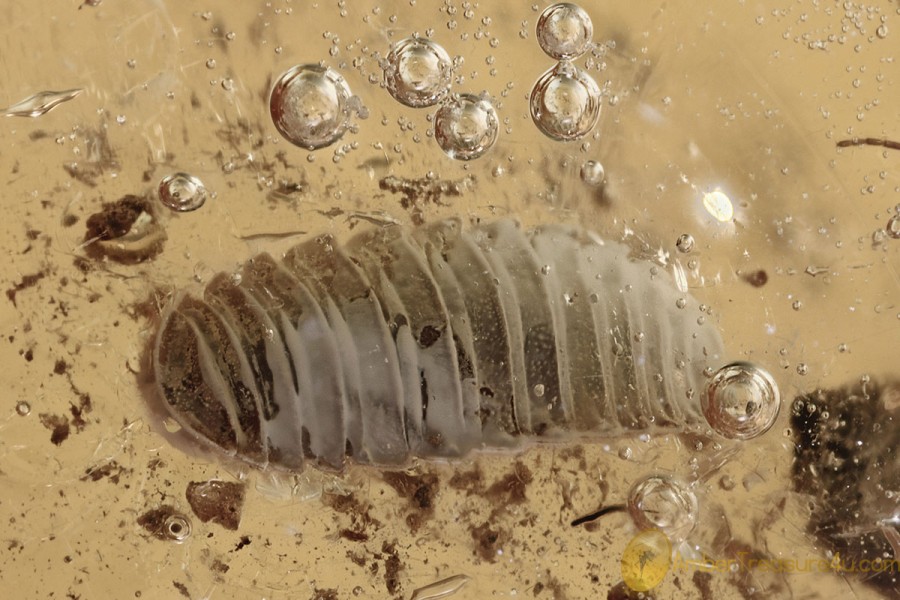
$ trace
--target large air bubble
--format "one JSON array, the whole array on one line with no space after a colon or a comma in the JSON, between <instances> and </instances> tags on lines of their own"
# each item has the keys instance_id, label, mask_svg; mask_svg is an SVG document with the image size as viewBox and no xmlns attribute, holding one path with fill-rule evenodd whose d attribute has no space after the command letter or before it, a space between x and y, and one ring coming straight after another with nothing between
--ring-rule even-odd
<instances>
[{"instance_id":1,"label":"large air bubble","mask_svg":"<svg viewBox=\"0 0 900 600\"><path fill-rule=\"evenodd\" d=\"M601 92L595 80L585 72L569 62L562 62L544 73L535 83L530 96L530 110L533 121L543 133L554 140L567 141L579 139L588 134L598 122L601 108Z\"/></svg>"},{"instance_id":2,"label":"large air bubble","mask_svg":"<svg viewBox=\"0 0 900 600\"><path fill-rule=\"evenodd\" d=\"M434 119L434 133L436 141L444 152L452 158L460 160L470 160L480 157L491 148L496 141L499 131L499 120L496 110L490 100L485 97L472 94L461 94L455 96L438 110Z\"/></svg>"},{"instance_id":3,"label":"large air bubble","mask_svg":"<svg viewBox=\"0 0 900 600\"><path fill-rule=\"evenodd\" d=\"M384 80L387 89L396 100L407 106L416 108L432 106L446 96L451 84L452 66L451 59L443 47L429 40L416 37L408 37L394 44L389 52L384 70Z\"/></svg>"},{"instance_id":4,"label":"large air bubble","mask_svg":"<svg viewBox=\"0 0 900 600\"><path fill-rule=\"evenodd\" d=\"M342 76L332 69L318 64L296 65L277 78L270 97L270 110L273 121L279 132L294 145L311 150L327 146L338 140L349 127L352 107L350 88Z\"/></svg>"},{"instance_id":5,"label":"large air bubble","mask_svg":"<svg viewBox=\"0 0 900 600\"><path fill-rule=\"evenodd\" d=\"M572 3L556 3L545 9L539 17L536 28L536 36L539 44L544 52L556 60L568 60L576 58L582 55L590 48L593 32L593 25L590 17L584 9Z\"/></svg>"}]
</instances>

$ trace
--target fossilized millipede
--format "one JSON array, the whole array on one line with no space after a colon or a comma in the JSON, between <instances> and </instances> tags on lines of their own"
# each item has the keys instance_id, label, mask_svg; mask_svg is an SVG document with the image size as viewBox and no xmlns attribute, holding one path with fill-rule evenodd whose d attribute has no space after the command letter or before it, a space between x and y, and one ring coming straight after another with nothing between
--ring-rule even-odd
<instances>
[{"instance_id":1,"label":"fossilized millipede","mask_svg":"<svg viewBox=\"0 0 900 600\"><path fill-rule=\"evenodd\" d=\"M527 232L510 220L464 228L457 219L412 229L390 226L358 234L342 247L326 234L295 246L279 261L264 253L248 261L238 276L221 273L208 282L201 298L181 292L165 310L150 353L154 393L188 434L253 464L295 470L307 461L339 469L347 458L359 463L402 466L411 458L459 457L476 448L514 448L530 440L600 438L636 431L677 430L704 422L698 400L706 379L703 369L721 362L722 343L716 327L698 320L697 302L679 292L669 274L647 262L630 258L627 246L605 242L576 227L549 224Z\"/></svg>"}]
</instances>

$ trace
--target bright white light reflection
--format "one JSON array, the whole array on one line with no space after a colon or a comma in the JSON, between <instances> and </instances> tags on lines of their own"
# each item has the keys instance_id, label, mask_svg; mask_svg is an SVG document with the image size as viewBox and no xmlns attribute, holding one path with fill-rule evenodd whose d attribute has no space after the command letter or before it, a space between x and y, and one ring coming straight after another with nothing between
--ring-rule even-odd
<instances>
[{"instance_id":1,"label":"bright white light reflection","mask_svg":"<svg viewBox=\"0 0 900 600\"><path fill-rule=\"evenodd\" d=\"M713 191L705 193L703 197L703 204L705 209L716 219L721 222L727 222L732 220L734 213L732 202L728 196L722 190L717 189Z\"/></svg>"}]
</instances>

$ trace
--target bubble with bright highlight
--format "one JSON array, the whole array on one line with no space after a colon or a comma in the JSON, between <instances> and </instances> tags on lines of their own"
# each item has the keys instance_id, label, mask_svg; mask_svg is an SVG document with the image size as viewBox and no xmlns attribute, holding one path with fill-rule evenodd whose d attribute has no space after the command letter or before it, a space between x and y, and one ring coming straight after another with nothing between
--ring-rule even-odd
<instances>
[{"instance_id":1,"label":"bubble with bright highlight","mask_svg":"<svg viewBox=\"0 0 900 600\"><path fill-rule=\"evenodd\" d=\"M725 193L718 189L705 193L703 197L703 205L707 212L720 222L727 222L732 220L734 215L734 209L731 200Z\"/></svg>"}]
</instances>

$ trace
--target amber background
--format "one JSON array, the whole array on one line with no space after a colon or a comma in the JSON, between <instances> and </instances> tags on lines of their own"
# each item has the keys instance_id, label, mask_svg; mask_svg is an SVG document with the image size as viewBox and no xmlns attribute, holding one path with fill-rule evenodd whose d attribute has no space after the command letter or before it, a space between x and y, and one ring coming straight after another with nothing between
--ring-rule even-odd
<instances>
[{"instance_id":1,"label":"amber background","mask_svg":"<svg viewBox=\"0 0 900 600\"><path fill-rule=\"evenodd\" d=\"M0 173L4 178L0 282L7 293L0 304L0 524L0 590L19 598L354 598L407 598L420 586L459 573L473 578L456 598L602 598L619 580L619 558L634 530L626 515L609 515L592 528L570 528L569 521L602 505L619 503L636 477L658 471L700 475L701 545L727 524L733 539L776 558L820 556L804 528L812 504L790 491L786 412L768 436L736 446L694 448L682 438L626 439L575 447L539 447L521 456L484 455L457 465L423 465L411 475L430 484L433 508L422 513L375 470L355 469L341 478L310 472L293 479L245 471L179 452L153 430L133 372L153 325L133 309L155 290L197 285L264 249L275 252L315 232L348 233L347 213L381 211L409 223L399 197L378 189L382 177L475 179L474 190L424 209L428 220L455 213L480 218L514 215L527 225L547 221L582 222L609 238L644 242L649 255L664 254L667 269L697 259L687 281L695 294L711 306L733 358L754 361L773 371L788 402L800 391L898 373L893 352L900 342L900 240L872 243L900 200L900 152L872 146L837 150L835 141L854 136L900 138L898 50L900 11L896 2L583 2L594 21L596 42L617 41L593 76L608 89L599 126L587 140L563 144L541 137L526 112L529 86L553 62L537 48L533 29L541 8L526 2L479 2L470 20L461 2L103 2L94 7L76 2L6 3L0 14L0 105L8 106L38 91L83 88L82 95L36 119L9 117L0 127ZM465 57L454 91L486 91L497 99L504 130L494 150L471 164L452 162L429 139L427 113L398 105L377 83L380 70L372 53L385 54L392 40L427 30L452 54ZM148 192L161 177L180 169L203 179L214 196L199 212L164 215L169 240L158 260L134 266L93 263L88 272L78 267L85 221L105 201ZM321 61L339 70L371 113L338 143L356 145L335 163L333 146L310 154L281 140L267 116L267 96L274 77L294 64ZM193 518L193 534L181 545L151 537L137 522L139 516L163 504L192 515L184 494L189 481L245 479L248 495L237 532ZM715 575L707 582L714 597L872 595L857 579L829 574ZM735 202L735 222L717 224L701 208L702 193L720 186ZM690 574L668 575L658 597L700 598L704 588ZM603 195L579 181L579 167L588 159L602 161L608 180ZM674 240L687 231L698 241L692 255L678 255ZM44 423L68 421L70 436L56 445ZM765 287L751 287L737 274L762 269L769 275ZM340 502L321 490L352 491L352 508ZM272 191L295 182L302 190L283 198ZM364 531L366 539L347 539L344 530ZM15 412L21 400L32 407L27 417Z\"/></svg>"}]
</instances>

